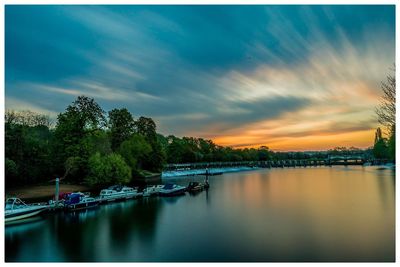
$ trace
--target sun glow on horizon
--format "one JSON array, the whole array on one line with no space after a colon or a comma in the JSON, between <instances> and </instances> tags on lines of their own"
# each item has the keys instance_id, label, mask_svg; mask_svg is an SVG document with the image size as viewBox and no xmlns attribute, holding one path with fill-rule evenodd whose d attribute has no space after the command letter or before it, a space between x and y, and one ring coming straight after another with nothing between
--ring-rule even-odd
<instances>
[{"instance_id":1,"label":"sun glow on horizon","mask_svg":"<svg viewBox=\"0 0 400 267\"><path fill-rule=\"evenodd\" d=\"M223 146L229 146L235 148L257 148L261 146L266 146L273 151L323 151L331 149L335 147L356 147L361 149L365 149L373 146L373 144L375 129L366 130L346 133L332 134L328 134L322 133L318 135L299 137L281 137L255 144L247 145L235 145L235 144L246 141L251 142L251 138L244 136L236 136L218 137L211 140L217 144Z\"/></svg>"}]
</instances>

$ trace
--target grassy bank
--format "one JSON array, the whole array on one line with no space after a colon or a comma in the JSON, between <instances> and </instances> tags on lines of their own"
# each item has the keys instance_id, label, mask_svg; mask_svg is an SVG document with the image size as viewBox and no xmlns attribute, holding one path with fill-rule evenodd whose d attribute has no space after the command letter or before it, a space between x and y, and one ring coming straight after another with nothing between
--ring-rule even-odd
<instances>
[{"instance_id":1,"label":"grassy bank","mask_svg":"<svg viewBox=\"0 0 400 267\"><path fill-rule=\"evenodd\" d=\"M11 197L17 197L24 200L28 200L41 199L39 200L48 199L53 199L55 192L55 184L51 185L42 185L30 186L14 188L6 190L6 198ZM89 187L84 185L64 184L60 184L60 190L59 188L60 193L63 192L89 191L92 189Z\"/></svg>"}]
</instances>

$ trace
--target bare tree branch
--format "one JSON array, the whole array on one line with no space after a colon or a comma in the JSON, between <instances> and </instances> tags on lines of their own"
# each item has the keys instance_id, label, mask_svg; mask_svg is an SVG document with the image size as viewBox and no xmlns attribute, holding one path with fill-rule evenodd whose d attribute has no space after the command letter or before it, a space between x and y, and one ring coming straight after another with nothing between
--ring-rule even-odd
<instances>
[{"instance_id":1,"label":"bare tree branch","mask_svg":"<svg viewBox=\"0 0 400 267\"><path fill-rule=\"evenodd\" d=\"M381 83L381 87L383 94L381 98L380 105L379 103L378 107L374 110L378 117L378 122L383 125L388 133L391 134L394 128L396 121L396 91L395 70L395 66L391 69L394 73L393 75L391 74L388 75L386 81Z\"/></svg>"}]
</instances>

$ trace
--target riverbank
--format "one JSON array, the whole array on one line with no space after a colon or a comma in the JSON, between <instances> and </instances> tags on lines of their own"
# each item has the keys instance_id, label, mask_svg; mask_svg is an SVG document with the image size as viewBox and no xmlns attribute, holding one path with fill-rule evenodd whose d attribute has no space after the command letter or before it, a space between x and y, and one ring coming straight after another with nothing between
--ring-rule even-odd
<instances>
[{"instance_id":1,"label":"riverbank","mask_svg":"<svg viewBox=\"0 0 400 267\"><path fill-rule=\"evenodd\" d=\"M8 190L6 188L6 198L11 197L15 197L19 198L23 200L46 199L53 199L55 192L55 184L51 185L46 185L26 186L17 188L13 188ZM60 184L59 192L66 192L89 191L92 189L89 187L84 185L68 184Z\"/></svg>"},{"instance_id":2,"label":"riverbank","mask_svg":"<svg viewBox=\"0 0 400 267\"><path fill-rule=\"evenodd\" d=\"M16 197L24 200L35 201L39 201L48 200L53 198L55 193L55 184L50 184L48 185L34 185L5 189L6 198L12 197ZM103 188L95 187L91 187L86 185L78 184L64 184L60 183L59 191L60 193L71 192L95 192L96 195ZM161 173L157 173L145 172L143 178L139 178L135 180L134 184L139 187L148 184L161 184Z\"/></svg>"}]
</instances>

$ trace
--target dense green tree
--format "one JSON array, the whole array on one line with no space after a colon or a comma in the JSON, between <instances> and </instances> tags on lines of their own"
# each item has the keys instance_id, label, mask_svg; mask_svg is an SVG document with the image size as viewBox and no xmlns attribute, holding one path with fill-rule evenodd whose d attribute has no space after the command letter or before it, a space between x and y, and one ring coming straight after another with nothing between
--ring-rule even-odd
<instances>
[{"instance_id":1,"label":"dense green tree","mask_svg":"<svg viewBox=\"0 0 400 267\"><path fill-rule=\"evenodd\" d=\"M141 169L148 157L152 151L151 146L142 135L138 134L134 134L127 140L122 143L119 148L118 153L124 158L126 162L132 170L132 175L139 175Z\"/></svg>"},{"instance_id":2,"label":"dense green tree","mask_svg":"<svg viewBox=\"0 0 400 267\"><path fill-rule=\"evenodd\" d=\"M141 116L135 123L136 128L136 132L141 135L144 136L147 142L151 147L151 151L146 157L143 162L143 167L148 170L153 171L161 171L166 158L165 151L162 146L160 138L157 137L156 129L156 125L154 121L150 118L145 117Z\"/></svg>"},{"instance_id":3,"label":"dense green tree","mask_svg":"<svg viewBox=\"0 0 400 267\"><path fill-rule=\"evenodd\" d=\"M183 154L184 146L182 140L172 135L169 135L167 139L169 143L166 152L167 150L167 162L170 163L182 163L183 161L182 152Z\"/></svg>"},{"instance_id":4,"label":"dense green tree","mask_svg":"<svg viewBox=\"0 0 400 267\"><path fill-rule=\"evenodd\" d=\"M179 138L171 135L166 138L166 147L167 163L207 162L222 161L241 161L245 160L248 161L267 160L272 159L272 153L265 145L257 149L254 148L236 149L230 147L216 146L211 140L207 140L200 138L187 137Z\"/></svg>"},{"instance_id":5,"label":"dense green tree","mask_svg":"<svg viewBox=\"0 0 400 267\"><path fill-rule=\"evenodd\" d=\"M375 133L375 138L374 142L375 144L379 142L379 141L383 139L382 132L380 128L378 127Z\"/></svg>"},{"instance_id":6,"label":"dense green tree","mask_svg":"<svg viewBox=\"0 0 400 267\"><path fill-rule=\"evenodd\" d=\"M53 152L54 154L53 159L58 169L56 170L56 174L65 176L66 171L63 167L67 159L71 157L79 157L82 164L79 164L80 168L75 174L71 176L71 180L79 182L87 175L87 168L85 168L86 162L90 156L90 152L84 144L85 138L99 130L104 128L105 124L105 119L104 112L100 106L91 98L84 96L79 96L72 104L67 107L65 112L58 115L57 122L54 133Z\"/></svg>"},{"instance_id":7,"label":"dense green tree","mask_svg":"<svg viewBox=\"0 0 400 267\"><path fill-rule=\"evenodd\" d=\"M103 156L99 153L96 153L89 158L88 163L88 174L85 179L85 181L88 185L95 186L102 186L114 184L126 184L130 182L131 178L131 169L126 163L121 155L114 153L107 155Z\"/></svg>"},{"instance_id":8,"label":"dense green tree","mask_svg":"<svg viewBox=\"0 0 400 267\"><path fill-rule=\"evenodd\" d=\"M210 162L211 162L214 160L213 155L216 146L211 140L207 140L200 138L199 139L199 147L200 151L203 156L203 161Z\"/></svg>"},{"instance_id":9,"label":"dense green tree","mask_svg":"<svg viewBox=\"0 0 400 267\"><path fill-rule=\"evenodd\" d=\"M49 143L51 138L51 133L47 126L41 125L32 126L20 124L21 122L16 121L12 123L8 121L5 126L5 157L8 159L9 167L11 167L13 161L16 165L16 169L18 170L17 176L14 172L6 172L6 175L10 177L7 185L14 185L39 182L50 179L52 167Z\"/></svg>"},{"instance_id":10,"label":"dense green tree","mask_svg":"<svg viewBox=\"0 0 400 267\"><path fill-rule=\"evenodd\" d=\"M388 155L388 153L386 141L382 136L382 133L380 128L377 128L375 136L375 143L373 149L373 154L375 158L382 159L386 159Z\"/></svg>"},{"instance_id":11,"label":"dense green tree","mask_svg":"<svg viewBox=\"0 0 400 267\"><path fill-rule=\"evenodd\" d=\"M151 151L146 157L146 158L143 165L144 169L155 172L161 172L164 164L166 160L166 153L161 144L158 138L157 139L157 140L153 142L150 143Z\"/></svg>"},{"instance_id":12,"label":"dense green tree","mask_svg":"<svg viewBox=\"0 0 400 267\"><path fill-rule=\"evenodd\" d=\"M146 138L149 142L155 141L157 137L156 136L156 125L154 121L150 118L145 117L141 116L136 122L135 120L136 133L140 134Z\"/></svg>"},{"instance_id":13,"label":"dense green tree","mask_svg":"<svg viewBox=\"0 0 400 267\"><path fill-rule=\"evenodd\" d=\"M125 108L120 109L114 109L109 112L109 122L111 142L111 146L114 152L120 147L121 143L128 139L134 131L134 120L132 114Z\"/></svg>"},{"instance_id":14,"label":"dense green tree","mask_svg":"<svg viewBox=\"0 0 400 267\"><path fill-rule=\"evenodd\" d=\"M262 161L266 161L270 159L270 153L269 148L265 146L261 146L258 150L258 160Z\"/></svg>"},{"instance_id":15,"label":"dense green tree","mask_svg":"<svg viewBox=\"0 0 400 267\"><path fill-rule=\"evenodd\" d=\"M373 154L375 158L380 159L386 159L387 157L388 152L387 151L387 147L385 141L382 139L375 143L373 150Z\"/></svg>"},{"instance_id":16,"label":"dense green tree","mask_svg":"<svg viewBox=\"0 0 400 267\"><path fill-rule=\"evenodd\" d=\"M12 123L6 123L5 126L5 156L14 161L15 162L20 162L24 160L23 149L24 151L24 145L25 127L21 125Z\"/></svg>"},{"instance_id":17,"label":"dense green tree","mask_svg":"<svg viewBox=\"0 0 400 267\"><path fill-rule=\"evenodd\" d=\"M163 134L158 134L157 132L157 140L158 142L161 146L165 153L166 149L167 151L168 143L168 138L162 135Z\"/></svg>"},{"instance_id":18,"label":"dense green tree","mask_svg":"<svg viewBox=\"0 0 400 267\"><path fill-rule=\"evenodd\" d=\"M388 157L391 161L395 162L396 158L395 143L395 125L393 125L392 128L389 140L388 141Z\"/></svg>"},{"instance_id":19,"label":"dense green tree","mask_svg":"<svg viewBox=\"0 0 400 267\"><path fill-rule=\"evenodd\" d=\"M6 184L5 186L7 187L12 186L19 183L18 182L17 180L18 178L18 167L16 163L12 160L7 158L5 158L5 170Z\"/></svg>"},{"instance_id":20,"label":"dense green tree","mask_svg":"<svg viewBox=\"0 0 400 267\"><path fill-rule=\"evenodd\" d=\"M95 131L94 131L90 134L84 137L82 141L82 147L83 145L85 151L90 155L94 154L98 152L103 155L111 154L112 152L111 145L111 141L108 134L105 131L101 130L97 130Z\"/></svg>"}]
</instances>

